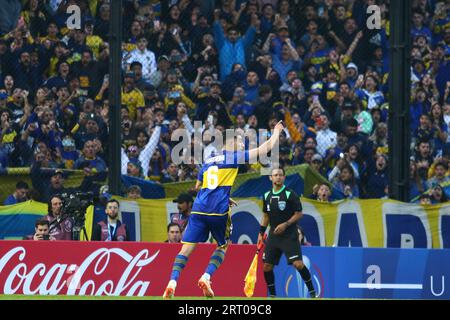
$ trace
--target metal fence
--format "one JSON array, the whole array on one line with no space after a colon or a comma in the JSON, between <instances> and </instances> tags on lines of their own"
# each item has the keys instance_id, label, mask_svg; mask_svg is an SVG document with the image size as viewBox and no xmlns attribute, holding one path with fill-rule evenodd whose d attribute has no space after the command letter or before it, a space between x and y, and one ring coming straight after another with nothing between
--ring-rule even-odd
<instances>
[{"instance_id":1,"label":"metal fence","mask_svg":"<svg viewBox=\"0 0 450 320\"><path fill-rule=\"evenodd\" d=\"M171 190L186 191L183 181L195 181L200 165L188 163L181 165L174 163L170 155L176 143L170 140L175 129L184 128L192 135L194 120L202 121L203 128L271 128L279 120L284 120L287 128L280 142L281 163L286 166L308 163L337 189L354 188L361 197L383 197L388 193L387 170L393 170L386 158L388 154L388 118L389 40L388 1L275 1L240 0L206 1L123 1L123 27L121 128L110 128L109 79L109 47L110 3L105 0L52 2L32 0L14 2L0 11L0 110L1 114L0 153L0 192L2 200L15 192L15 182L22 180L28 183L31 197L44 201L63 188L79 188L104 193L110 163L108 138L112 131L121 130L121 173L163 184L172 183ZM413 3L412 28L413 48L411 117L414 156L410 166L416 168L411 199L433 186L447 180L449 153L448 125L450 114L448 75L449 7L443 2L426 1ZM367 28L367 6L373 3L379 7L380 29ZM80 26L68 28L68 21L77 22L68 5L76 5L80 10ZM256 172L259 168L243 166L241 172ZM209 153L208 139L192 142L202 144ZM433 201L445 201L437 195ZM346 169L352 177L341 174ZM431 150L423 151L427 142ZM438 164L443 163L444 175Z\"/></svg>"}]
</instances>

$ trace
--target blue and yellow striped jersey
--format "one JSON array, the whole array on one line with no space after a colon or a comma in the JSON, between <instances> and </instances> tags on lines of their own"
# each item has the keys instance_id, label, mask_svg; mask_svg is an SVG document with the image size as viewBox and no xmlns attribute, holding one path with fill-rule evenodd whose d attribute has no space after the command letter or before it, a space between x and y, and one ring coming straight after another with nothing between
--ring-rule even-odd
<instances>
[{"instance_id":1,"label":"blue and yellow striped jersey","mask_svg":"<svg viewBox=\"0 0 450 320\"><path fill-rule=\"evenodd\" d=\"M192 214L214 215L219 216L228 214L229 208L229 201L231 189L238 173L238 165L248 161L249 157L248 151L242 151L234 152L224 151L222 155L210 158L206 161L198 175L198 180L202 183L201 188L193 204Z\"/></svg>"}]
</instances>

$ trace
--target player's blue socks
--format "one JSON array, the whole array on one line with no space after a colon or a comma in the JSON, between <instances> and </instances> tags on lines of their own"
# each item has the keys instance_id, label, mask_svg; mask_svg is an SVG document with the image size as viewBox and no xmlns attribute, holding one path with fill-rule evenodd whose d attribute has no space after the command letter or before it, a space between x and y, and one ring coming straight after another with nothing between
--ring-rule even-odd
<instances>
[{"instance_id":1,"label":"player's blue socks","mask_svg":"<svg viewBox=\"0 0 450 320\"><path fill-rule=\"evenodd\" d=\"M185 266L188 260L188 257L179 254L179 255L176 256L173 266L172 270L171 279L177 281L179 277L181 272Z\"/></svg>"},{"instance_id":2,"label":"player's blue socks","mask_svg":"<svg viewBox=\"0 0 450 320\"><path fill-rule=\"evenodd\" d=\"M223 261L224 259L225 253L226 252L222 249L219 248L215 250L211 257L208 265L205 272L206 273L212 276L212 275L219 267Z\"/></svg>"}]
</instances>

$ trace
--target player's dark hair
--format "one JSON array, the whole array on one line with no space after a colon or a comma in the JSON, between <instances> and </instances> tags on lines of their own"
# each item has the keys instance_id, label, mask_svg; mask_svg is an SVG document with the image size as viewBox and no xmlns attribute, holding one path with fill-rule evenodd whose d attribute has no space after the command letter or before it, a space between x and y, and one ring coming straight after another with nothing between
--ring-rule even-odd
<instances>
[{"instance_id":1,"label":"player's dark hair","mask_svg":"<svg viewBox=\"0 0 450 320\"><path fill-rule=\"evenodd\" d=\"M111 199L106 202L106 206L110 203L115 203L119 206L117 207L120 207L120 204L118 200L114 199Z\"/></svg>"},{"instance_id":2,"label":"player's dark hair","mask_svg":"<svg viewBox=\"0 0 450 320\"><path fill-rule=\"evenodd\" d=\"M283 175L285 176L286 174L285 169L282 167L274 167L274 169L273 167L271 172L273 175L274 170L279 170L277 169L282 170Z\"/></svg>"},{"instance_id":3,"label":"player's dark hair","mask_svg":"<svg viewBox=\"0 0 450 320\"><path fill-rule=\"evenodd\" d=\"M16 188L17 189L29 189L29 185L25 182L23 181L19 181L18 183L17 181Z\"/></svg>"},{"instance_id":4,"label":"player's dark hair","mask_svg":"<svg viewBox=\"0 0 450 320\"><path fill-rule=\"evenodd\" d=\"M48 215L53 216L52 203L52 199L57 198L63 202L63 200L61 196L57 194L51 196L48 202Z\"/></svg>"},{"instance_id":5,"label":"player's dark hair","mask_svg":"<svg viewBox=\"0 0 450 320\"><path fill-rule=\"evenodd\" d=\"M36 229L38 226L42 226L46 225L49 226L49 224L50 224L48 220L41 218L37 220L36 219L35 225Z\"/></svg>"},{"instance_id":6,"label":"player's dark hair","mask_svg":"<svg viewBox=\"0 0 450 320\"><path fill-rule=\"evenodd\" d=\"M167 228L167 232L169 232L170 228L173 226L175 226L179 228L181 234L182 231L181 226L178 224L174 222L172 222L168 224Z\"/></svg>"}]
</instances>

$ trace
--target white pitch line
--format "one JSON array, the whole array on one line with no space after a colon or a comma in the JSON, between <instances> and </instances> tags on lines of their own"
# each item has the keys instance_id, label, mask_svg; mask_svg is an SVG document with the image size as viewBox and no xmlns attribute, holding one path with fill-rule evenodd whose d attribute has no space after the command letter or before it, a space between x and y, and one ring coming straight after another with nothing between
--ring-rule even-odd
<instances>
[{"instance_id":1,"label":"white pitch line","mask_svg":"<svg viewBox=\"0 0 450 320\"><path fill-rule=\"evenodd\" d=\"M421 284L406 284L384 283L385 284L378 283L380 284L374 283L349 283L348 286L349 288L358 289L423 289L423 285Z\"/></svg>"}]
</instances>

